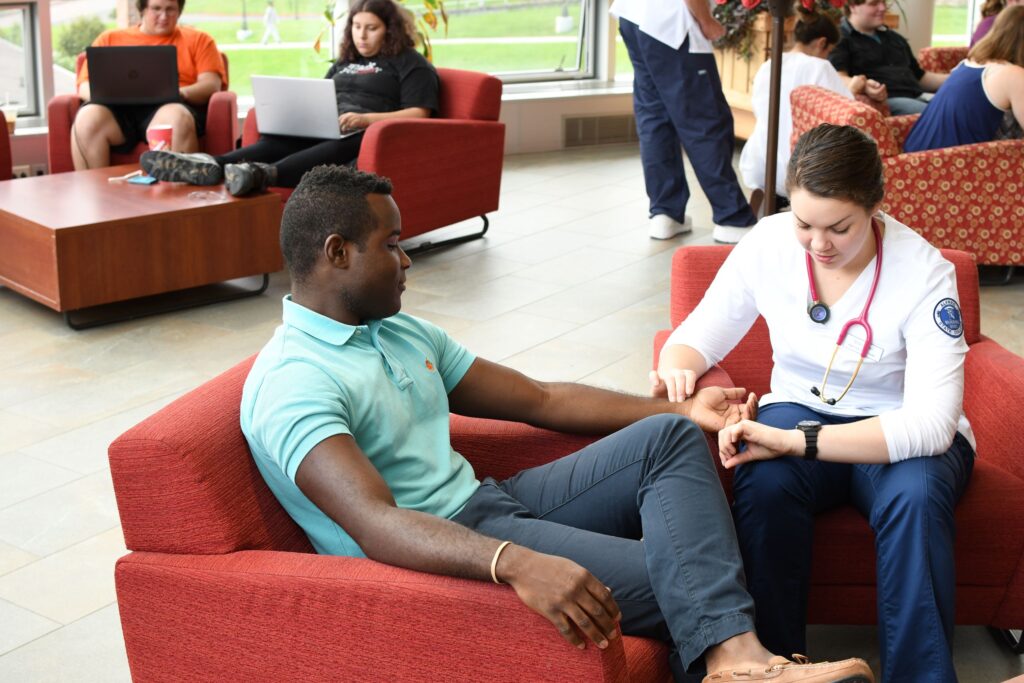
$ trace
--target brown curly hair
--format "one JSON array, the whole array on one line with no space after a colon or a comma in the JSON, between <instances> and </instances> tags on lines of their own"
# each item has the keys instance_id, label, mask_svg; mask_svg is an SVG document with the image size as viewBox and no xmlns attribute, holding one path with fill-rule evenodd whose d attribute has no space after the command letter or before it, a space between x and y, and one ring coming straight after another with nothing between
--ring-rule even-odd
<instances>
[{"instance_id":1,"label":"brown curly hair","mask_svg":"<svg viewBox=\"0 0 1024 683\"><path fill-rule=\"evenodd\" d=\"M352 39L352 23L355 15L362 12L369 12L378 17L385 26L385 38L379 54L386 57L392 57L415 45L413 22L411 13L392 0L358 0L350 6L344 31L339 50L339 62L350 62L359 60L361 57Z\"/></svg>"},{"instance_id":2,"label":"brown curly hair","mask_svg":"<svg viewBox=\"0 0 1024 683\"><path fill-rule=\"evenodd\" d=\"M1005 0L985 0L985 1L981 9L981 16L984 18L998 14L1005 6Z\"/></svg>"}]
</instances>

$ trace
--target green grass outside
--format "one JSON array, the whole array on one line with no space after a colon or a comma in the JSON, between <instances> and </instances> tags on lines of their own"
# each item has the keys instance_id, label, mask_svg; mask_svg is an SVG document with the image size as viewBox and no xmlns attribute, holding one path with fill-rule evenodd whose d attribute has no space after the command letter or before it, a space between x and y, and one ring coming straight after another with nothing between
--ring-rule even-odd
<instances>
[{"instance_id":1,"label":"green grass outside","mask_svg":"<svg viewBox=\"0 0 1024 683\"><path fill-rule=\"evenodd\" d=\"M520 70L553 70L565 56L564 69L574 68L575 44L499 45L444 45L435 47L435 65L492 72L507 71L513 68ZM231 90L242 96L251 96L252 90L250 76L254 74L318 78L324 76L330 65L311 50L301 49L283 49L279 50L252 50L226 51L230 60Z\"/></svg>"}]
</instances>

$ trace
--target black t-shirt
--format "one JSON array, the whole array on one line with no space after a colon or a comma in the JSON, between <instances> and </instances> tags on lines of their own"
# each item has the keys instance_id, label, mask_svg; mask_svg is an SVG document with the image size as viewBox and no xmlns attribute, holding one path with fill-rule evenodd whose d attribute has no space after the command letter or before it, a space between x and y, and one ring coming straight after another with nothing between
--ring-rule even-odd
<instances>
[{"instance_id":1,"label":"black t-shirt","mask_svg":"<svg viewBox=\"0 0 1024 683\"><path fill-rule=\"evenodd\" d=\"M889 97L919 97L923 91L919 81L925 73L914 56L909 44L900 34L883 26L876 30L872 37L855 30L845 18L840 27L842 38L828 58L837 71L844 71L850 76L864 75L885 85Z\"/></svg>"},{"instance_id":2,"label":"black t-shirt","mask_svg":"<svg viewBox=\"0 0 1024 683\"><path fill-rule=\"evenodd\" d=\"M374 113L394 111L414 107L425 108L436 114L438 107L438 79L434 67L414 49L410 48L393 57L379 55L350 62L335 62L324 77L334 80L339 113L353 112L360 113Z\"/></svg>"}]
</instances>

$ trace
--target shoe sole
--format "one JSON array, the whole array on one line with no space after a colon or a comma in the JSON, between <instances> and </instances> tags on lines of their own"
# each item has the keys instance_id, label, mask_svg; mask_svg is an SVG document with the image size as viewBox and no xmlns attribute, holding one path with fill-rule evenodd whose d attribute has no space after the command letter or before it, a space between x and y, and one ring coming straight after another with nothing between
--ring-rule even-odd
<instances>
[{"instance_id":1,"label":"shoe sole","mask_svg":"<svg viewBox=\"0 0 1024 683\"><path fill-rule=\"evenodd\" d=\"M208 162L189 159L176 156L170 153L157 151L143 156L141 163L143 170L149 175L163 181L188 183L193 185L208 186L220 184L223 180L223 171L219 165L214 162Z\"/></svg>"},{"instance_id":2,"label":"shoe sole","mask_svg":"<svg viewBox=\"0 0 1024 683\"><path fill-rule=\"evenodd\" d=\"M252 188L246 189L246 178L247 174L239 171L236 167L230 165L224 169L224 182L229 194L233 196L241 196L248 193Z\"/></svg>"}]
</instances>

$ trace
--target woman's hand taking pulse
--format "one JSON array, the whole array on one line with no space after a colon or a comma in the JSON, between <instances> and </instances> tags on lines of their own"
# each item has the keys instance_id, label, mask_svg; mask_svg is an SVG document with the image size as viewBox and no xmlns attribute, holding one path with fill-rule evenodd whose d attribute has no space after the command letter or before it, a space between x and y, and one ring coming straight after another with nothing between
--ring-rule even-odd
<instances>
[{"instance_id":1,"label":"woman's hand taking pulse","mask_svg":"<svg viewBox=\"0 0 1024 683\"><path fill-rule=\"evenodd\" d=\"M673 368L666 370L652 370L649 375L651 386L651 397L656 398L666 398L671 402L682 402L694 394L697 376L693 370Z\"/></svg>"},{"instance_id":2,"label":"woman's hand taking pulse","mask_svg":"<svg viewBox=\"0 0 1024 683\"><path fill-rule=\"evenodd\" d=\"M730 469L744 463L756 460L767 460L786 455L802 455L805 438L799 430L783 430L745 419L735 424L724 427L719 433L719 454L723 467ZM741 442L746 444L746 449L740 453Z\"/></svg>"},{"instance_id":3,"label":"woman's hand taking pulse","mask_svg":"<svg viewBox=\"0 0 1024 683\"><path fill-rule=\"evenodd\" d=\"M338 119L341 132L347 132L355 130L359 130L367 128L372 122L366 114L351 112L347 112L340 115Z\"/></svg>"}]
</instances>

